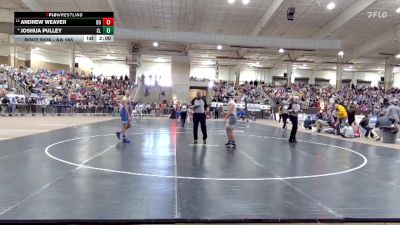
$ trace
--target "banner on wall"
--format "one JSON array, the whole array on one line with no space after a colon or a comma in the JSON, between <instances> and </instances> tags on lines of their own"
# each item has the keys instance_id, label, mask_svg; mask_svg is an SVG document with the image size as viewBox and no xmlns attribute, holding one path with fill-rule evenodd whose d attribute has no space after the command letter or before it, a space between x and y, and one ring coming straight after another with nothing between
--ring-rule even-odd
<instances>
[{"instance_id":1,"label":"banner on wall","mask_svg":"<svg viewBox=\"0 0 400 225\"><path fill-rule=\"evenodd\" d=\"M6 97L9 98L14 98L25 99L25 95L19 95L11 93L12 94L7 94Z\"/></svg>"},{"instance_id":2,"label":"banner on wall","mask_svg":"<svg viewBox=\"0 0 400 225\"><path fill-rule=\"evenodd\" d=\"M308 117L306 116L310 116L312 120L315 120L315 115L313 114L309 114L302 113L298 114L298 121L303 121ZM275 120L279 120L279 113L275 113Z\"/></svg>"},{"instance_id":3,"label":"banner on wall","mask_svg":"<svg viewBox=\"0 0 400 225\"><path fill-rule=\"evenodd\" d=\"M215 102L211 102L211 107L216 108L214 107L219 107L223 106L223 103Z\"/></svg>"},{"instance_id":4,"label":"banner on wall","mask_svg":"<svg viewBox=\"0 0 400 225\"><path fill-rule=\"evenodd\" d=\"M237 103L236 106L238 109L244 109L245 107L245 103Z\"/></svg>"},{"instance_id":5,"label":"banner on wall","mask_svg":"<svg viewBox=\"0 0 400 225\"><path fill-rule=\"evenodd\" d=\"M298 121L303 121L307 118L308 114L298 114Z\"/></svg>"},{"instance_id":6,"label":"banner on wall","mask_svg":"<svg viewBox=\"0 0 400 225\"><path fill-rule=\"evenodd\" d=\"M271 108L271 106L269 105L260 105L260 109L263 110L270 110Z\"/></svg>"},{"instance_id":7,"label":"banner on wall","mask_svg":"<svg viewBox=\"0 0 400 225\"><path fill-rule=\"evenodd\" d=\"M260 104L247 104L247 110L251 112L257 112L261 111Z\"/></svg>"},{"instance_id":8,"label":"banner on wall","mask_svg":"<svg viewBox=\"0 0 400 225\"><path fill-rule=\"evenodd\" d=\"M262 110L264 111L272 109L270 105L256 104L247 104L247 107L248 111L256 112L260 112ZM222 106L224 111L228 110L227 109L227 103L213 102L211 102L211 107L215 108L216 107L220 107ZM244 109L245 107L245 103L236 103L236 108L239 109Z\"/></svg>"}]
</instances>

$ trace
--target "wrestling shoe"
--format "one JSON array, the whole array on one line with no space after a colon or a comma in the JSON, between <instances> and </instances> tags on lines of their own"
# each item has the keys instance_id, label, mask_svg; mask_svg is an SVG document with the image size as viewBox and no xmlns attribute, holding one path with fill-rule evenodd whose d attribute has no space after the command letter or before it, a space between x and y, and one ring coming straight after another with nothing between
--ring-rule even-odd
<instances>
[{"instance_id":1,"label":"wrestling shoe","mask_svg":"<svg viewBox=\"0 0 400 225\"><path fill-rule=\"evenodd\" d=\"M121 132L116 132L116 135L119 140L120 138L120 136Z\"/></svg>"}]
</instances>

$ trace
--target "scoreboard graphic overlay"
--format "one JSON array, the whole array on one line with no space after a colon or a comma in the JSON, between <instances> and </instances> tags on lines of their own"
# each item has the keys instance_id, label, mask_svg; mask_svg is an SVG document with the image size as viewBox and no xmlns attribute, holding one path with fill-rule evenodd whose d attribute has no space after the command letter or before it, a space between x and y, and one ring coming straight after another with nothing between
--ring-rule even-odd
<instances>
[{"instance_id":1,"label":"scoreboard graphic overlay","mask_svg":"<svg viewBox=\"0 0 400 225\"><path fill-rule=\"evenodd\" d=\"M114 12L14 12L14 40L17 42L114 42Z\"/></svg>"}]
</instances>

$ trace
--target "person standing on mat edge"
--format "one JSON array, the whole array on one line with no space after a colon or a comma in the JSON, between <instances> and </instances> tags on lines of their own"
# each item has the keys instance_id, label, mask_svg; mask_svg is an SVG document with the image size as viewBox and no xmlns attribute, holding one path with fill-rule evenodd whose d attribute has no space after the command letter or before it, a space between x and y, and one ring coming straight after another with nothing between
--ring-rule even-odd
<instances>
[{"instance_id":1,"label":"person standing on mat edge","mask_svg":"<svg viewBox=\"0 0 400 225\"><path fill-rule=\"evenodd\" d=\"M236 146L234 132L235 125L237 121L236 110L236 105L233 99L230 97L227 105L228 111L225 118L226 130L226 131L228 138L228 143L224 144L228 147L231 148L236 148Z\"/></svg>"},{"instance_id":2,"label":"person standing on mat edge","mask_svg":"<svg viewBox=\"0 0 400 225\"><path fill-rule=\"evenodd\" d=\"M194 98L191 102L191 103L193 110L193 128L194 140L194 144L197 144L198 134L198 127L199 123L201 124L201 128L203 136L203 144L206 144L207 135L206 124L206 116L205 112L208 107L206 100L203 98L201 98L201 92L197 90L196 94L196 98Z\"/></svg>"},{"instance_id":3,"label":"person standing on mat edge","mask_svg":"<svg viewBox=\"0 0 400 225\"><path fill-rule=\"evenodd\" d=\"M298 125L298 114L301 110L301 108L299 102L299 98L300 97L296 96L295 97L291 99L291 102L288 109L289 113L289 117L292 124L292 129L290 135L289 142L292 143L297 143L296 136Z\"/></svg>"},{"instance_id":4,"label":"person standing on mat edge","mask_svg":"<svg viewBox=\"0 0 400 225\"><path fill-rule=\"evenodd\" d=\"M122 124L122 128L121 131L116 132L117 138L120 139L120 136L122 132L123 138L123 143L128 144L132 142L126 138L126 132L130 127L130 117L128 105L128 101L125 96L121 101L120 115Z\"/></svg>"},{"instance_id":5,"label":"person standing on mat edge","mask_svg":"<svg viewBox=\"0 0 400 225\"><path fill-rule=\"evenodd\" d=\"M344 103L342 101L336 106L337 114L337 122L336 131L336 135L341 135L340 129L341 129L343 123L345 123L348 117L347 111L345 107L344 108Z\"/></svg>"},{"instance_id":6,"label":"person standing on mat edge","mask_svg":"<svg viewBox=\"0 0 400 225\"><path fill-rule=\"evenodd\" d=\"M289 110L288 112L289 104L285 101L284 100L282 107L282 117L283 125L282 129L286 131L287 129L287 120L289 117Z\"/></svg>"},{"instance_id":7,"label":"person standing on mat edge","mask_svg":"<svg viewBox=\"0 0 400 225\"><path fill-rule=\"evenodd\" d=\"M187 118L187 107L186 103L183 103L180 107L180 115L182 126L183 129L185 127L185 123Z\"/></svg>"}]
</instances>

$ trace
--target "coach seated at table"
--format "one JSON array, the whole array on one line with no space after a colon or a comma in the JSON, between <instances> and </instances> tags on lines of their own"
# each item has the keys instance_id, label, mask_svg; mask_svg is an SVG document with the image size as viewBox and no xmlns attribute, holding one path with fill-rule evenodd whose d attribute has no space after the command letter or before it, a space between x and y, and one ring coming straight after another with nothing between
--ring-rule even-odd
<instances>
[{"instance_id":1,"label":"coach seated at table","mask_svg":"<svg viewBox=\"0 0 400 225\"><path fill-rule=\"evenodd\" d=\"M243 108L241 109L240 110L237 114L237 116L238 118L243 120L244 121L245 120L245 116L246 114Z\"/></svg>"},{"instance_id":2,"label":"coach seated at table","mask_svg":"<svg viewBox=\"0 0 400 225\"><path fill-rule=\"evenodd\" d=\"M309 116L307 116L303 123L303 127L306 129L307 129L311 130L314 123L314 121L310 119L312 118Z\"/></svg>"}]
</instances>

